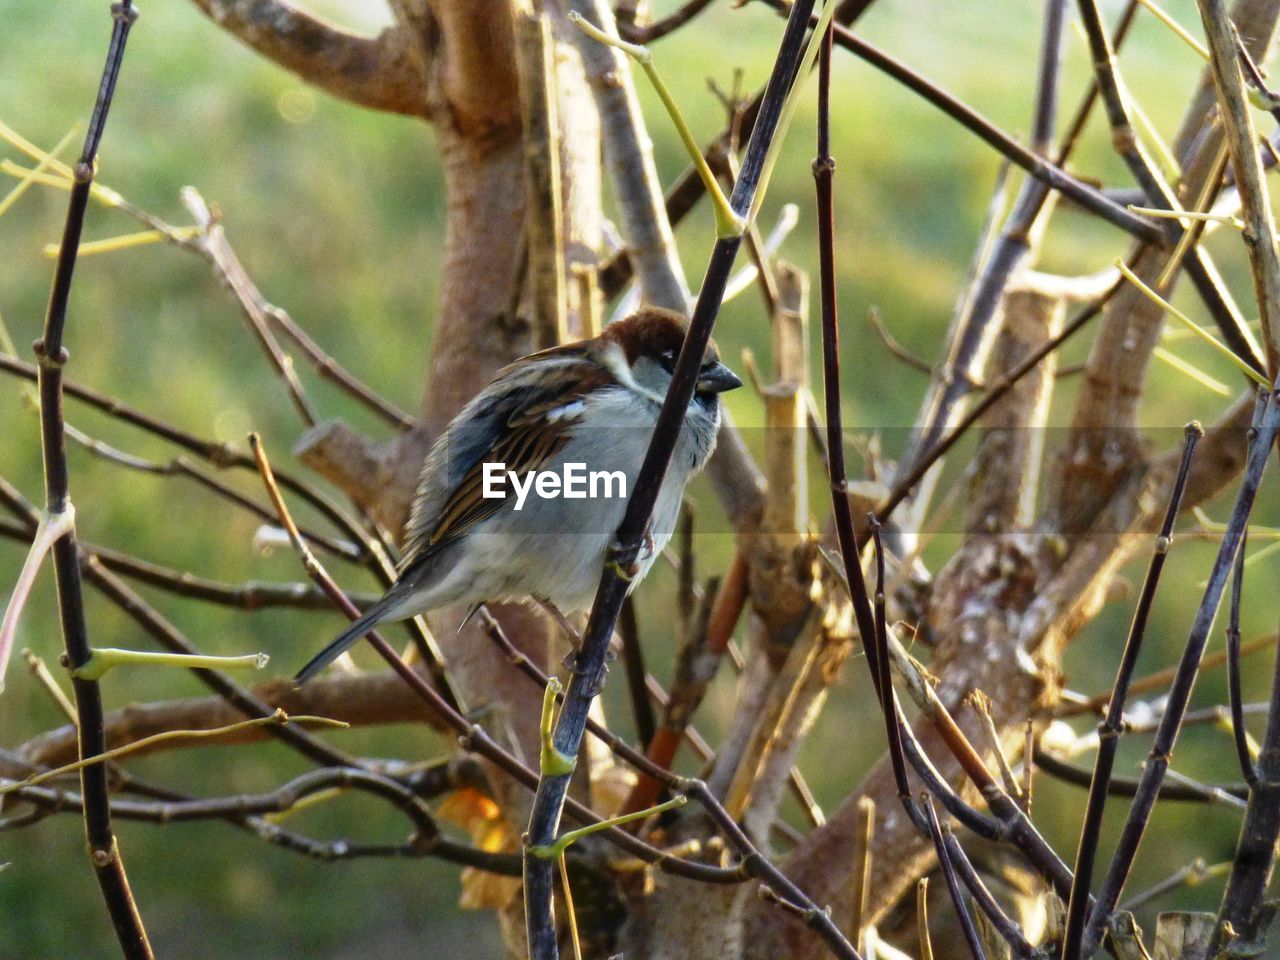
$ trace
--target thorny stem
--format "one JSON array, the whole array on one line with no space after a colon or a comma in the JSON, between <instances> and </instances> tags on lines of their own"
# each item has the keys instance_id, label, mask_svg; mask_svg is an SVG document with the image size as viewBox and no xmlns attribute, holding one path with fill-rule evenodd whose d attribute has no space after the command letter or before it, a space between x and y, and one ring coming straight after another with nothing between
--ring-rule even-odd
<instances>
[{"instance_id":1,"label":"thorny stem","mask_svg":"<svg viewBox=\"0 0 1280 960\"><path fill-rule=\"evenodd\" d=\"M1100 889L1086 929L1082 954L1088 956L1100 941L1126 882L1169 764L1170 755L1177 739L1211 629L1247 525L1266 465L1280 428L1280 403L1275 389L1269 391L1256 416L1250 439L1243 478L1203 596L1192 625L1153 745L1140 779L1139 790L1133 801L1108 872Z\"/></svg>"},{"instance_id":2,"label":"thorny stem","mask_svg":"<svg viewBox=\"0 0 1280 960\"><path fill-rule=\"evenodd\" d=\"M527 848L530 855L544 859L556 860L563 856L569 846L585 837L609 828L631 823L669 810L684 806L688 801L687 797L677 796L664 802L643 810L627 813L563 833L554 843L548 846L535 846Z\"/></svg>"},{"instance_id":3,"label":"thorny stem","mask_svg":"<svg viewBox=\"0 0 1280 960\"><path fill-rule=\"evenodd\" d=\"M1257 137L1246 95L1246 87L1237 50L1237 37L1222 0L1198 0L1211 58L1210 62L1216 86L1222 124L1240 197L1245 228L1243 234L1260 315L1268 360L1273 374L1280 367L1280 258L1267 184L1257 149Z\"/></svg>"},{"instance_id":4,"label":"thorny stem","mask_svg":"<svg viewBox=\"0 0 1280 960\"><path fill-rule=\"evenodd\" d=\"M36 344L47 516L56 518L70 507L63 412L63 368L69 358L63 342L74 269L101 140L129 34L138 14L129 0L112 5L113 29L101 82L74 179L42 337ZM85 829L90 859L123 953L128 960L150 960L154 953L132 894L111 821L107 769L100 763L81 769ZM61 627L69 666L80 667L88 661L91 651L84 609L76 535L73 527L58 538L53 547ZM105 752L101 691L96 681L73 680L78 719L79 756L87 761Z\"/></svg>"},{"instance_id":5,"label":"thorny stem","mask_svg":"<svg viewBox=\"0 0 1280 960\"><path fill-rule=\"evenodd\" d=\"M603 682L609 644L622 604L631 587L623 573L639 556L656 499L676 441L742 237L719 238L713 249L676 368L636 482L602 576L554 734L555 750L569 757L578 755L590 707ZM569 775L540 778L529 823L524 870L526 926L531 960L553 960L559 956L553 911L554 863L528 854L528 847L553 844L567 796ZM785 102L804 52L806 27L815 0L799 0L788 20L780 48L731 199L734 213L746 217L760 185L769 146L780 128ZM830 947L843 957L859 956L839 930L830 922L818 928ZM753 874L768 873L772 865L758 854L744 857L742 866ZM729 817L727 825L712 807L709 811L736 842L741 832Z\"/></svg>"},{"instance_id":6,"label":"thorny stem","mask_svg":"<svg viewBox=\"0 0 1280 960\"><path fill-rule=\"evenodd\" d=\"M1175 521L1179 512L1196 443L1204 432L1197 422L1186 427L1183 457L1160 531L1158 535L1123 651L1106 717L1099 726L1099 745L1078 847L1062 951L1062 960L1080 960L1084 926L1088 911L1089 889L1102 826L1108 789L1123 726L1123 715L1130 684L1145 635L1146 626L1169 549Z\"/></svg>"},{"instance_id":7,"label":"thorny stem","mask_svg":"<svg viewBox=\"0 0 1280 960\"><path fill-rule=\"evenodd\" d=\"M1227 686L1232 732L1243 777L1251 787L1255 782L1258 775L1249 749L1242 696L1240 667L1241 651L1240 612L1244 582L1244 567L1247 539L1247 530L1235 561L1230 609L1226 640Z\"/></svg>"},{"instance_id":8,"label":"thorny stem","mask_svg":"<svg viewBox=\"0 0 1280 960\"><path fill-rule=\"evenodd\" d=\"M935 847L946 884L957 913L965 940L973 957L977 960L987 960L973 920L956 876L949 850L942 833L931 797L926 793L923 797L923 804L931 837Z\"/></svg>"},{"instance_id":9,"label":"thorny stem","mask_svg":"<svg viewBox=\"0 0 1280 960\"><path fill-rule=\"evenodd\" d=\"M193 655L99 647L93 647L89 661L69 671L73 679L98 680L113 668L126 665L149 665L190 669L264 669L269 661L268 655L262 653L234 656L219 656Z\"/></svg>"}]
</instances>

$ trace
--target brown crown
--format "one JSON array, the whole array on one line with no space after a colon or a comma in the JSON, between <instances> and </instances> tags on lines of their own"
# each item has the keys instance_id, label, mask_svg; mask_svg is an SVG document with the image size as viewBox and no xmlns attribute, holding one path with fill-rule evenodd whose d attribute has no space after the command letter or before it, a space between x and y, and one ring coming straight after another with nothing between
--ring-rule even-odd
<instances>
[{"instance_id":1,"label":"brown crown","mask_svg":"<svg viewBox=\"0 0 1280 960\"><path fill-rule=\"evenodd\" d=\"M608 326L601 336L619 344L623 348L628 364L633 363L641 356L656 358L668 351L679 353L688 329L688 322L682 314L674 311L653 307L644 307L626 318ZM704 355L704 361L715 362L720 358L715 342L710 341Z\"/></svg>"}]
</instances>

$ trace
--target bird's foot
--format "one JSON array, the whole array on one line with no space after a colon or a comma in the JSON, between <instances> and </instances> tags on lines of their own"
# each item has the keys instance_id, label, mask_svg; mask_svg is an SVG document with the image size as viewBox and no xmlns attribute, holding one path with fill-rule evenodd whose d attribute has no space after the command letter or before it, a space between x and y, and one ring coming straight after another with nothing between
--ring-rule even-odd
<instances>
[{"instance_id":1,"label":"bird's foot","mask_svg":"<svg viewBox=\"0 0 1280 960\"><path fill-rule=\"evenodd\" d=\"M587 671L580 665L581 651L576 649L570 651L561 662L564 669L576 677L587 677ZM591 685L584 691L588 696L593 698L600 695L604 687L607 671L607 665L605 670L601 672L599 680ZM606 655L606 662L615 659L616 655L611 648Z\"/></svg>"},{"instance_id":2,"label":"bird's foot","mask_svg":"<svg viewBox=\"0 0 1280 960\"><path fill-rule=\"evenodd\" d=\"M650 528L646 527L640 552L637 558L637 562L644 562L653 558L656 548L656 544Z\"/></svg>"},{"instance_id":3,"label":"bird's foot","mask_svg":"<svg viewBox=\"0 0 1280 960\"><path fill-rule=\"evenodd\" d=\"M627 564L612 558L625 551L624 545L616 541L611 545L610 552L611 557L607 563L607 567L613 571L620 579L629 584L633 583L641 573L644 564L650 561L656 552L656 543L650 531L646 529L635 558Z\"/></svg>"}]
</instances>

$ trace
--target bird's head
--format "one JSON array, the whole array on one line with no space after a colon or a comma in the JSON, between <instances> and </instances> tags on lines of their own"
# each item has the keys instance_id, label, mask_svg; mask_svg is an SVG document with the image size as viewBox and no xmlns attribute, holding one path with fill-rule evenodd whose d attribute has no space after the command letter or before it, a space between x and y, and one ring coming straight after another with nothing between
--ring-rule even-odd
<instances>
[{"instance_id":1,"label":"bird's head","mask_svg":"<svg viewBox=\"0 0 1280 960\"><path fill-rule=\"evenodd\" d=\"M688 328L686 319L677 312L647 306L624 319L610 325L601 336L608 350L625 362L627 376L642 391L660 399L666 396ZM708 343L699 370L693 401L713 411L718 404L718 394L741 387L742 381L720 361L718 349L713 341Z\"/></svg>"}]
</instances>

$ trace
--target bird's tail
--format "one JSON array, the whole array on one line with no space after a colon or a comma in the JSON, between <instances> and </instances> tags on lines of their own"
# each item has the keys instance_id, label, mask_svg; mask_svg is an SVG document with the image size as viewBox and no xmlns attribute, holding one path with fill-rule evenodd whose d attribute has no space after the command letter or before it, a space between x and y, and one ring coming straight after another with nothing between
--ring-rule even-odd
<instances>
[{"instance_id":1,"label":"bird's tail","mask_svg":"<svg viewBox=\"0 0 1280 960\"><path fill-rule=\"evenodd\" d=\"M385 619L389 609L403 598L389 594L378 601L365 613L307 663L295 676L295 683L302 684L311 679L372 630Z\"/></svg>"}]
</instances>

